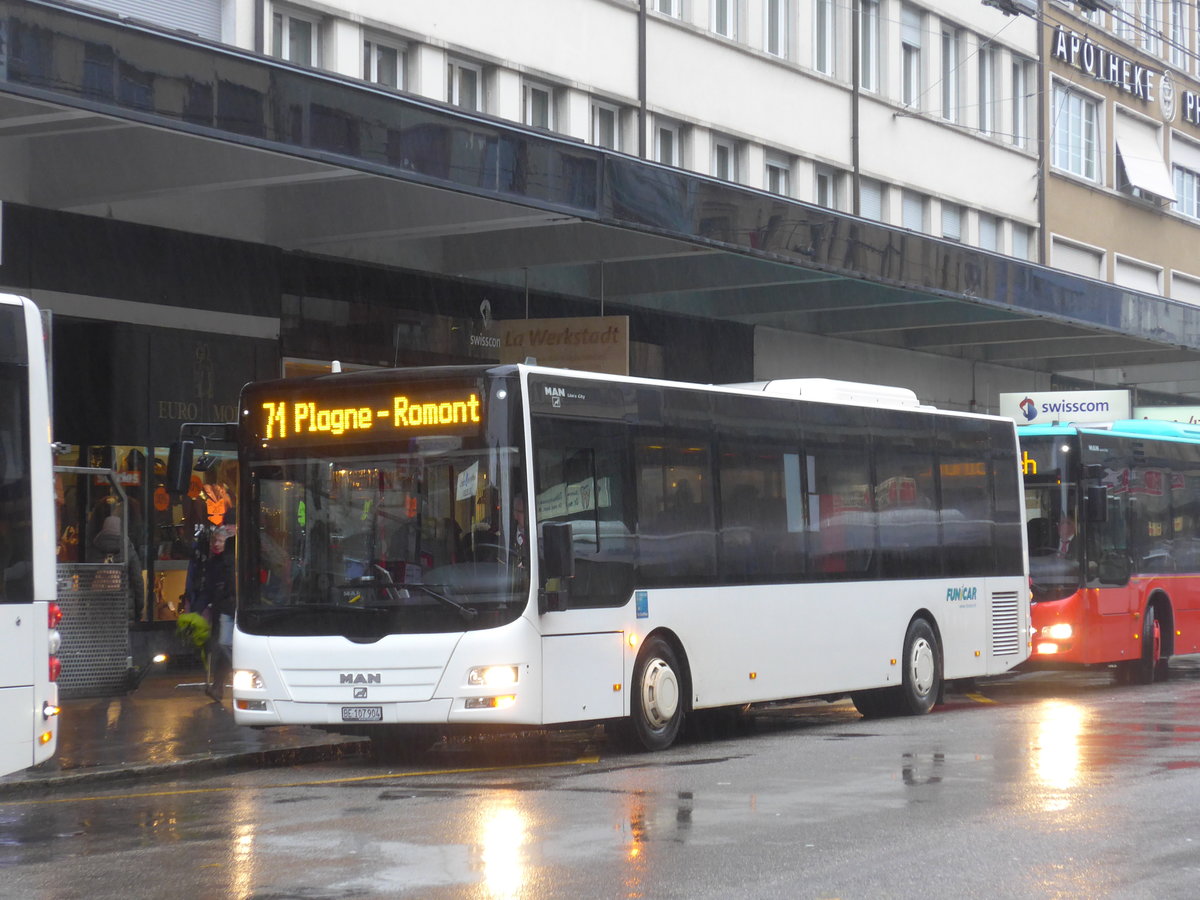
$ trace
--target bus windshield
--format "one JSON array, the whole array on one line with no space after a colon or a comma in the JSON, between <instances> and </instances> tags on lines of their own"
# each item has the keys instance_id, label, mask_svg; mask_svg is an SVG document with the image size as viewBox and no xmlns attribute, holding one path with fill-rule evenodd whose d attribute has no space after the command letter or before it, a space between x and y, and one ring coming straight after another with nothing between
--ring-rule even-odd
<instances>
[{"instance_id":1,"label":"bus windshield","mask_svg":"<svg viewBox=\"0 0 1200 900\"><path fill-rule=\"evenodd\" d=\"M1078 539L1078 507L1077 486L1074 480L1077 460L1076 439L1068 436L1023 436L1025 500L1030 573L1034 601L1062 599L1081 588L1081 564L1083 541Z\"/></svg>"},{"instance_id":2,"label":"bus windshield","mask_svg":"<svg viewBox=\"0 0 1200 900\"><path fill-rule=\"evenodd\" d=\"M514 493L517 452L511 448L469 449L452 445L410 452L345 456L329 454L256 461L248 466L250 509L245 511L247 550L260 567L242 582L238 626L249 633L287 635L339 634L371 640L388 634L456 631L495 626L512 620L523 611L528 593L528 545L524 525L524 498Z\"/></svg>"}]
</instances>

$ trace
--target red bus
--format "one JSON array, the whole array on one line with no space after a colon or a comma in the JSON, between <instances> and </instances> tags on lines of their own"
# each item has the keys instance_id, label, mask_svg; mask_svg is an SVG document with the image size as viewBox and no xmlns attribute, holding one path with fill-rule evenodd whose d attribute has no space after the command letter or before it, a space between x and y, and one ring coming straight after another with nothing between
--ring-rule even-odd
<instances>
[{"instance_id":1,"label":"red bus","mask_svg":"<svg viewBox=\"0 0 1200 900\"><path fill-rule=\"evenodd\" d=\"M1128 420L1104 424L1019 427L1022 450L1032 597L1033 650L1030 663L1052 666L1115 664L1119 682L1145 684L1167 677L1167 662L1172 655L1200 653L1200 427L1149 420Z\"/></svg>"}]
</instances>

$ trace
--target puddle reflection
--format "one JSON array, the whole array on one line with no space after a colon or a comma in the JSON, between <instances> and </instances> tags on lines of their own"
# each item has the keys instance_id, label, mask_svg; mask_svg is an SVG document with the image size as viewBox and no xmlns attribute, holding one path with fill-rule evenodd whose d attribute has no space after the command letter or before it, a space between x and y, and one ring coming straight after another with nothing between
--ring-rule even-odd
<instances>
[{"instance_id":1,"label":"puddle reflection","mask_svg":"<svg viewBox=\"0 0 1200 900\"><path fill-rule=\"evenodd\" d=\"M489 797L482 803L478 818L477 852L486 896L502 900L524 896L529 878L529 862L526 852L530 841L528 817L517 806L519 796L506 793L496 797Z\"/></svg>"},{"instance_id":2,"label":"puddle reflection","mask_svg":"<svg viewBox=\"0 0 1200 900\"><path fill-rule=\"evenodd\" d=\"M1058 812L1068 809L1071 804L1071 791L1079 785L1082 779L1082 738L1088 717L1084 707L1068 701L1048 700L1041 704L1038 711L1040 716L1032 752L1032 764L1035 776L1042 790L1040 800L1041 810L1048 812Z\"/></svg>"}]
</instances>

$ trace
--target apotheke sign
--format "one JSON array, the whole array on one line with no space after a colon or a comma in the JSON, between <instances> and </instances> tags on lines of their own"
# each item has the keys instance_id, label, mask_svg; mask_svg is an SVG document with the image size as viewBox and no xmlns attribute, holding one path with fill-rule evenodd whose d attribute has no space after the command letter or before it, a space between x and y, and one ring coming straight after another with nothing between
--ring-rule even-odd
<instances>
[{"instance_id":1,"label":"apotheke sign","mask_svg":"<svg viewBox=\"0 0 1200 900\"><path fill-rule=\"evenodd\" d=\"M1055 32L1053 55L1055 59L1097 79L1147 102L1153 102L1157 72L1118 54L1096 43L1089 38L1072 32L1059 25Z\"/></svg>"}]
</instances>

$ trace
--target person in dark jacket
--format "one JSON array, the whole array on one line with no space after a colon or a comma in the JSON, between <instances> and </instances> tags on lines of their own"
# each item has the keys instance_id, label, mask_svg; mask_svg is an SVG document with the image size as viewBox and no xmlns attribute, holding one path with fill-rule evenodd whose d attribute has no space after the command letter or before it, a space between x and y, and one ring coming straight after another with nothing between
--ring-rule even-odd
<instances>
[{"instance_id":1,"label":"person in dark jacket","mask_svg":"<svg viewBox=\"0 0 1200 900\"><path fill-rule=\"evenodd\" d=\"M221 702L225 684L232 667L232 638L236 591L232 528L226 526L213 530L204 549L201 541L189 567L185 596L189 611L202 614L207 610L211 626L211 636L207 650L209 671L205 691L214 701Z\"/></svg>"}]
</instances>

